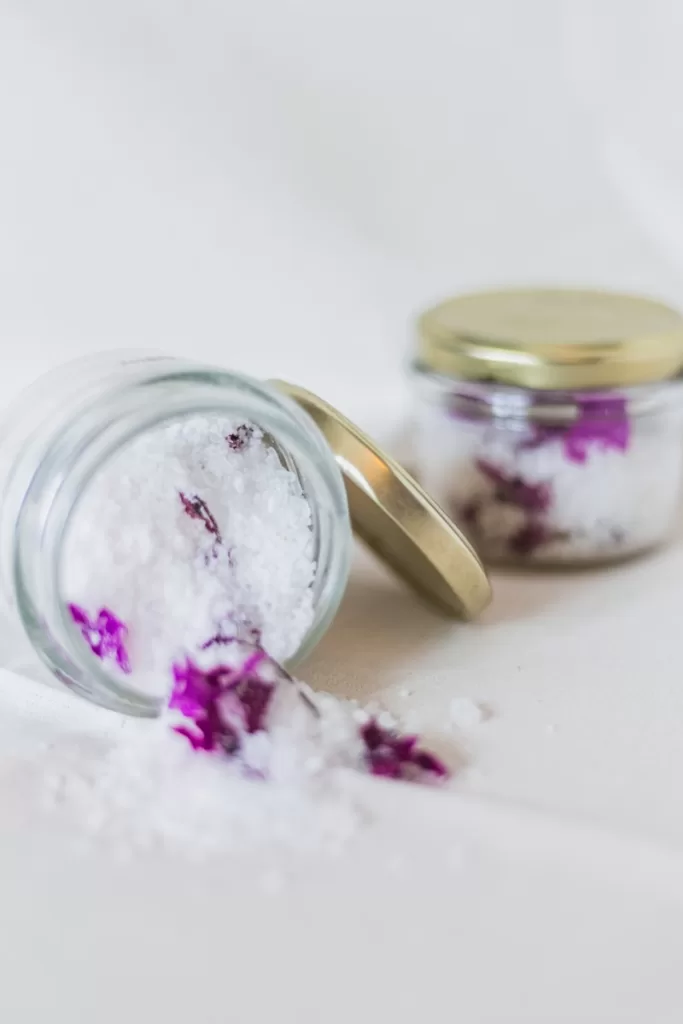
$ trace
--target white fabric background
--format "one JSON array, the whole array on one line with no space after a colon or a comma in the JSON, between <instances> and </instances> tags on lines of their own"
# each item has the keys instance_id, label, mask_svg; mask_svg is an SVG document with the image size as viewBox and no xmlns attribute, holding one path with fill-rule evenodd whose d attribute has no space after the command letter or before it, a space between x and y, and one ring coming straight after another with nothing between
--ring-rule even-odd
<instances>
[{"instance_id":1,"label":"white fabric background","mask_svg":"<svg viewBox=\"0 0 683 1024\"><path fill-rule=\"evenodd\" d=\"M3 285L0 331L23 380L27 364L89 349L140 342L217 358L260 374L287 374L359 409L380 397L383 407L397 408L402 384L400 361L408 317L425 303L461 288L521 282L611 285L683 300L683 144L679 130L683 87L680 57L683 13L674 0L515 0L393 0L220 0L93 0L1 0L0 5L0 272Z\"/></svg>"},{"instance_id":2,"label":"white fabric background","mask_svg":"<svg viewBox=\"0 0 683 1024\"><path fill-rule=\"evenodd\" d=\"M137 0L0 0L0 398L67 356L114 346L153 346L307 384L369 424L388 430L405 412L404 358L410 316L431 299L471 287L534 282L605 286L652 293L683 305L683 6L673 0ZM274 904L264 897L247 863L227 878L221 864L205 874L151 859L128 867L72 862L50 832L28 827L29 809L4 787L0 796L1 1018L13 1024L169 1021L323 1024L357 1020L571 1024L673 1024L681 1019L680 933L683 924L682 695L678 649L683 546L612 574L496 579L496 601L477 626L449 629L366 561L360 563L338 620L305 669L313 683L408 709L421 729L441 733L452 696L472 696L495 712L476 735L450 737L445 752L462 760L454 795L373 789L380 823L339 865L320 864ZM72 720L68 699L2 672L1 748L21 730L52 735ZM104 714L79 704L78 720Z\"/></svg>"}]
</instances>

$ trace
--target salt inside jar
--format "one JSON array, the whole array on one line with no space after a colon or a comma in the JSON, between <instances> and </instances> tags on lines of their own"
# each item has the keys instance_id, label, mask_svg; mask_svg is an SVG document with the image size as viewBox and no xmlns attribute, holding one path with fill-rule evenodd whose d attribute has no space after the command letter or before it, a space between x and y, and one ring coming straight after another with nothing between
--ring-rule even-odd
<instances>
[{"instance_id":1,"label":"salt inside jar","mask_svg":"<svg viewBox=\"0 0 683 1024\"><path fill-rule=\"evenodd\" d=\"M7 412L0 428L0 576L10 617L22 625L34 649L55 676L86 699L132 714L155 715L167 701L173 666L185 657L201 661L222 645L242 641L291 666L318 642L334 615L346 587L352 527L401 575L449 613L472 617L486 604L490 592L485 572L468 541L408 475L346 419L317 397L291 385L262 383L228 371L168 357L109 353L78 360L42 376Z\"/></svg>"},{"instance_id":2,"label":"salt inside jar","mask_svg":"<svg viewBox=\"0 0 683 1024\"><path fill-rule=\"evenodd\" d=\"M414 457L417 477L466 532L486 560L534 565L589 563L619 559L659 545L671 534L679 513L683 465L683 319L674 309L650 300L618 294L575 290L522 290L472 294L449 300L420 317L413 373L417 393Z\"/></svg>"}]
</instances>

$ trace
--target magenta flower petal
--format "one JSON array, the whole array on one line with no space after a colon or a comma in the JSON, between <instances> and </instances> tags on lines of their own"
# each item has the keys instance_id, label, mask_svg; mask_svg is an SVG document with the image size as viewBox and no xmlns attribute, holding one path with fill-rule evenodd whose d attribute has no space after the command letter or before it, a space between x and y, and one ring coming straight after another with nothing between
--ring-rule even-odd
<instances>
[{"instance_id":1,"label":"magenta flower petal","mask_svg":"<svg viewBox=\"0 0 683 1024\"><path fill-rule=\"evenodd\" d=\"M216 633L201 645L201 650L205 650L217 645L227 645L236 642L237 638L233 636L226 636L220 633Z\"/></svg>"},{"instance_id":2,"label":"magenta flower petal","mask_svg":"<svg viewBox=\"0 0 683 1024\"><path fill-rule=\"evenodd\" d=\"M552 491L548 483L529 483L520 476L515 474L508 474L487 460L483 459L476 459L476 465L480 472L495 485L495 499L502 503L510 504L530 512L539 513L547 511L552 501Z\"/></svg>"},{"instance_id":3,"label":"magenta flower petal","mask_svg":"<svg viewBox=\"0 0 683 1024\"><path fill-rule=\"evenodd\" d=\"M273 693L274 688L272 684L265 683L255 679L250 679L239 683L233 691L240 701L246 717L246 729L248 733L254 733L263 729L265 724L265 718Z\"/></svg>"},{"instance_id":4,"label":"magenta flower petal","mask_svg":"<svg viewBox=\"0 0 683 1024\"><path fill-rule=\"evenodd\" d=\"M103 660L114 660L120 669L126 674L130 674L132 670L129 657L125 645L128 630L124 623L107 608L101 608L96 618L92 621L84 609L75 604L69 604L68 609L73 621L80 627L81 633L95 655Z\"/></svg>"},{"instance_id":5,"label":"magenta flower petal","mask_svg":"<svg viewBox=\"0 0 683 1024\"><path fill-rule=\"evenodd\" d=\"M201 521L208 533L214 536L219 544L221 541L221 535L217 522L203 499L196 495L188 497L182 492L178 492L186 514L191 518Z\"/></svg>"},{"instance_id":6,"label":"magenta flower petal","mask_svg":"<svg viewBox=\"0 0 683 1024\"><path fill-rule=\"evenodd\" d=\"M360 737L364 745L366 762L371 774L381 777L407 780L426 781L448 778L449 773L444 764L434 755L418 747L418 738L414 736L405 736L380 726L376 719L372 719L360 729Z\"/></svg>"},{"instance_id":7,"label":"magenta flower petal","mask_svg":"<svg viewBox=\"0 0 683 1024\"><path fill-rule=\"evenodd\" d=\"M618 396L584 394L575 400L578 408L578 417L570 424L535 424L531 435L519 446L523 449L536 448L553 441L561 441L567 459L578 464L585 463L593 446L625 452L630 444L631 426L626 399Z\"/></svg>"},{"instance_id":8,"label":"magenta flower petal","mask_svg":"<svg viewBox=\"0 0 683 1024\"><path fill-rule=\"evenodd\" d=\"M379 777L397 779L401 779L403 775L404 767L402 763L391 753L374 752L369 761L369 766L373 775Z\"/></svg>"},{"instance_id":9,"label":"magenta flower petal","mask_svg":"<svg viewBox=\"0 0 683 1024\"><path fill-rule=\"evenodd\" d=\"M532 555L540 547L551 542L567 539L567 533L550 528L538 520L531 519L509 538L508 545L511 553L521 557Z\"/></svg>"},{"instance_id":10,"label":"magenta flower petal","mask_svg":"<svg viewBox=\"0 0 683 1024\"><path fill-rule=\"evenodd\" d=\"M251 645L241 644L244 655L242 663L236 666L219 664L209 669L202 669L190 659L173 666L173 687L168 706L178 711L191 722L181 734L191 741L198 731L204 740L196 749L221 750L231 754L239 750L242 736L264 730L267 713L275 690L275 683L260 676L259 670L267 666L271 669L275 664L264 651ZM287 677L281 672L282 679Z\"/></svg>"},{"instance_id":11,"label":"magenta flower petal","mask_svg":"<svg viewBox=\"0 0 683 1024\"><path fill-rule=\"evenodd\" d=\"M175 726L175 730L187 740L194 750L214 752L238 756L246 736L268 730L268 712L278 685L294 685L288 674L261 649L235 639L231 643L230 664L216 664L204 669L190 658L173 666L173 687L168 706L184 715L184 721ZM363 746L365 765L370 773L379 777L423 782L447 778L448 770L431 752L419 748L417 736L400 734L382 727L374 718L361 727L359 734ZM301 689L298 694L304 702L309 700ZM221 637L216 646L220 647L227 638Z\"/></svg>"},{"instance_id":12,"label":"magenta flower petal","mask_svg":"<svg viewBox=\"0 0 683 1024\"><path fill-rule=\"evenodd\" d=\"M449 773L445 765L435 756L427 751L419 750L414 753L411 763L421 771L443 778L447 778Z\"/></svg>"},{"instance_id":13,"label":"magenta flower petal","mask_svg":"<svg viewBox=\"0 0 683 1024\"><path fill-rule=\"evenodd\" d=\"M254 432L253 427L243 423L225 438L230 448L234 451L240 451L244 449L251 439Z\"/></svg>"},{"instance_id":14,"label":"magenta flower petal","mask_svg":"<svg viewBox=\"0 0 683 1024\"><path fill-rule=\"evenodd\" d=\"M542 523L531 521L519 529L509 540L509 547L511 552L516 555L523 557L533 554L537 549L552 539L552 534Z\"/></svg>"},{"instance_id":15,"label":"magenta flower petal","mask_svg":"<svg viewBox=\"0 0 683 1024\"><path fill-rule=\"evenodd\" d=\"M211 740L203 730L194 730L189 727L182 725L173 726L173 731L184 737L191 745L194 750L209 750L213 748Z\"/></svg>"}]
</instances>

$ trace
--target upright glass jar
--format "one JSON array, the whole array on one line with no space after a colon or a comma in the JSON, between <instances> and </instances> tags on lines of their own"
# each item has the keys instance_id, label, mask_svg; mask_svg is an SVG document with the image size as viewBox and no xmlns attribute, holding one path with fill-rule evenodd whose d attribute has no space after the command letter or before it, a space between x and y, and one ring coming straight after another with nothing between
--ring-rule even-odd
<instances>
[{"instance_id":1,"label":"upright glass jar","mask_svg":"<svg viewBox=\"0 0 683 1024\"><path fill-rule=\"evenodd\" d=\"M463 528L486 561L536 565L598 563L636 554L663 543L678 521L683 474L683 320L678 312L657 302L626 295L586 291L532 290L472 294L448 301L421 316L413 372L417 395L414 461L417 477Z\"/></svg>"},{"instance_id":2,"label":"upright glass jar","mask_svg":"<svg viewBox=\"0 0 683 1024\"><path fill-rule=\"evenodd\" d=\"M116 352L94 355L57 368L36 381L5 413L0 428L0 577L5 600L15 621L21 623L36 653L57 678L78 694L107 707L137 715L153 715L159 711L164 698L142 692L94 655L68 611L62 591L63 558L68 530L80 500L98 470L142 434L176 420L198 415L225 415L258 425L285 467L295 474L311 511L312 548L315 564L312 622L292 660L299 661L317 643L333 617L344 592L349 569L351 526L344 479L338 461L354 476L354 486L374 490L364 469L351 464L343 418L306 392L291 387L264 384L235 373L174 358ZM488 585L481 566L464 539L441 517L439 539L455 548L455 560L477 577L478 594L466 593L461 602L472 615L488 597ZM384 515L391 529L392 508L373 499L376 515ZM377 471L402 473L378 452ZM423 536L412 538L428 562L433 557ZM373 445L359 434L361 446L356 455L362 460ZM431 502L416 489L418 505L428 510ZM310 414L327 409L319 428ZM334 439L326 440L324 428L329 419ZM399 532L410 534L411 523L399 523ZM334 447L346 447L343 459Z\"/></svg>"}]
</instances>

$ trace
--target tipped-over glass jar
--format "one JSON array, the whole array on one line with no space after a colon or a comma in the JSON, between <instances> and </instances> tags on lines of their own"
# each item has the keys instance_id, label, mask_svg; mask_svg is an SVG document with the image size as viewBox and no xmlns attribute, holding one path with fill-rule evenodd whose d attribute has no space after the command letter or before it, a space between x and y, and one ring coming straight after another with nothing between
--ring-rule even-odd
<instances>
[{"instance_id":1,"label":"tipped-over glass jar","mask_svg":"<svg viewBox=\"0 0 683 1024\"><path fill-rule=\"evenodd\" d=\"M174 358L117 352L86 357L45 374L6 411L0 430L0 576L10 620L22 625L35 652L62 683L89 700L131 714L154 715L163 707L177 659L199 656L208 646L245 638L291 664L313 649L332 619L345 589L349 567L351 524L402 574L451 611L473 616L489 599L486 575L468 543L407 475L330 407L305 391Z\"/></svg>"},{"instance_id":2,"label":"tipped-over glass jar","mask_svg":"<svg viewBox=\"0 0 683 1024\"><path fill-rule=\"evenodd\" d=\"M585 291L532 290L472 294L443 303L421 316L414 374L418 397L413 460L417 477L464 529L486 561L535 565L588 564L621 559L659 545L670 535L678 519L683 478L683 320L677 312L659 303L625 295Z\"/></svg>"}]
</instances>

